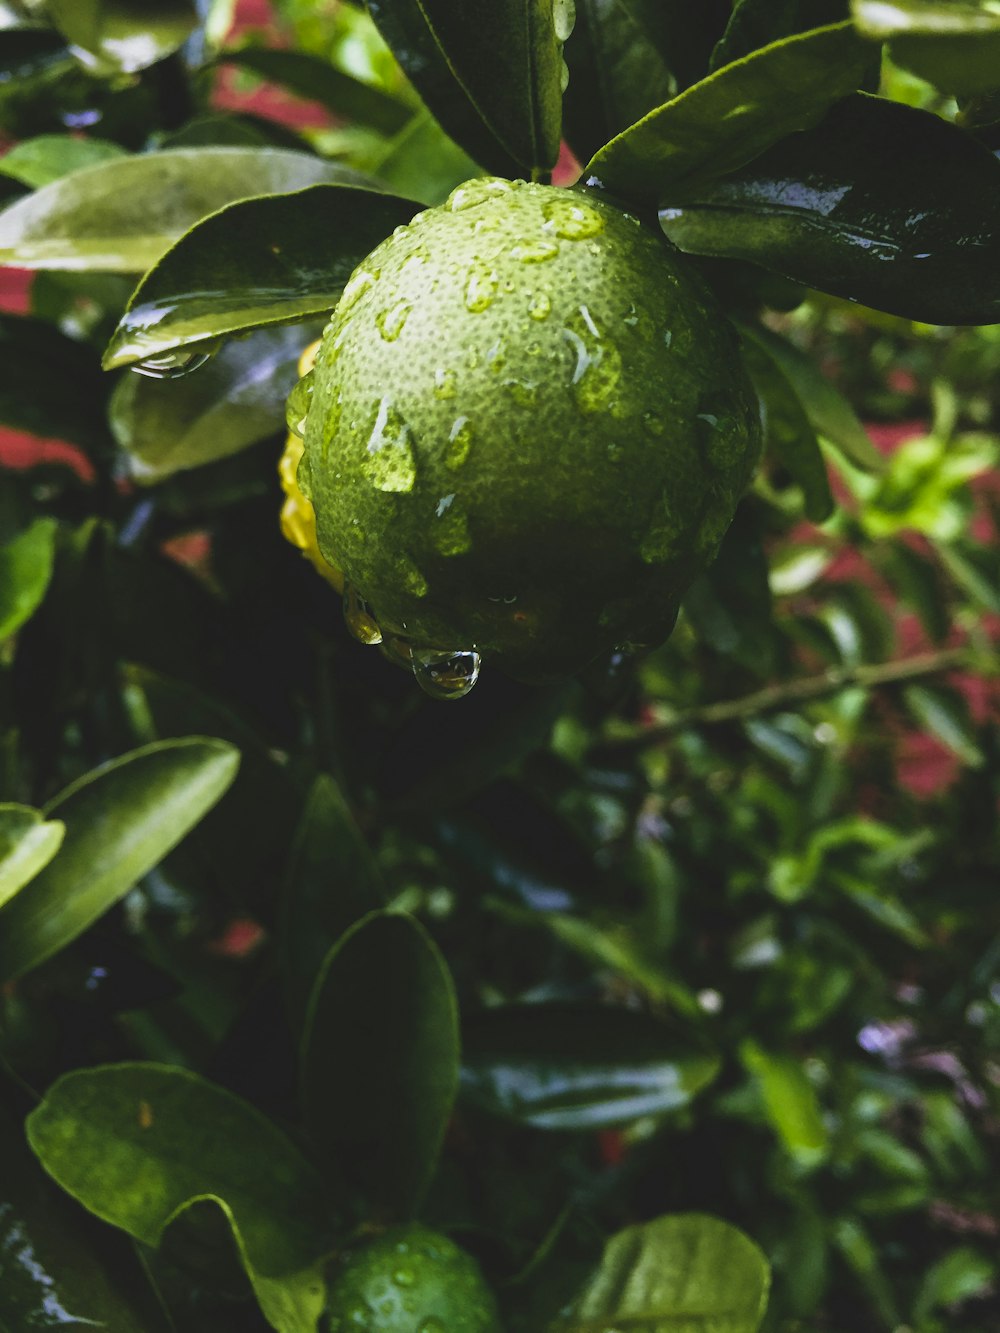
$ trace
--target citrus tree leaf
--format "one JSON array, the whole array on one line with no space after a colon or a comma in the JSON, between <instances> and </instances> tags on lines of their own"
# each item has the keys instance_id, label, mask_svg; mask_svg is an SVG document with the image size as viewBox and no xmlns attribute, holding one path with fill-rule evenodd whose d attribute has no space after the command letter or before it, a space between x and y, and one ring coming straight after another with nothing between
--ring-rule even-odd
<instances>
[{"instance_id":1,"label":"citrus tree leaf","mask_svg":"<svg viewBox=\"0 0 1000 1333\"><path fill-rule=\"evenodd\" d=\"M963 698L954 691L915 683L905 688L904 697L907 707L918 724L939 741L966 765L977 768L982 767L987 760L976 741L975 730Z\"/></svg>"},{"instance_id":2,"label":"citrus tree leaf","mask_svg":"<svg viewBox=\"0 0 1000 1333\"><path fill-rule=\"evenodd\" d=\"M156 743L136 750L93 771L63 791L44 810L46 817L57 816L67 828L60 854L0 910L0 978L10 980L35 967L77 937L136 884L218 800L232 782L238 766L238 752L230 745L204 737Z\"/></svg>"},{"instance_id":3,"label":"citrus tree leaf","mask_svg":"<svg viewBox=\"0 0 1000 1333\"><path fill-rule=\"evenodd\" d=\"M314 1172L289 1139L254 1107L221 1088L181 1068L133 1062L73 1071L57 1081L27 1121L28 1142L50 1176L91 1212L146 1244L156 1247L169 1223L194 1202L213 1200L225 1213L263 1313L278 1333L313 1333L324 1301L323 1252L328 1245L326 1209Z\"/></svg>"},{"instance_id":4,"label":"citrus tree leaf","mask_svg":"<svg viewBox=\"0 0 1000 1333\"><path fill-rule=\"evenodd\" d=\"M690 188L741 167L783 137L816 124L832 104L857 89L865 78L870 52L850 23L840 23L783 39L720 69L652 112L617 136L595 154L583 172L609 190L634 198L667 200L680 187Z\"/></svg>"},{"instance_id":5,"label":"citrus tree leaf","mask_svg":"<svg viewBox=\"0 0 1000 1333\"><path fill-rule=\"evenodd\" d=\"M607 1329L621 1327L640 1333L756 1333L765 1313L770 1283L770 1268L762 1250L740 1230L714 1217L697 1213L662 1217L620 1231L607 1242L599 1268L588 1283L569 1318L559 1326L560 1333L604 1333Z\"/></svg>"},{"instance_id":6,"label":"citrus tree leaf","mask_svg":"<svg viewBox=\"0 0 1000 1333\"><path fill-rule=\"evenodd\" d=\"M627 1123L641 1116L662 1114L688 1104L719 1073L720 1061L713 1053L682 1043L662 1024L645 1015L609 1006L547 1003L504 1006L482 1012L463 1024L462 1094L496 1114L546 1130L589 1130Z\"/></svg>"},{"instance_id":7,"label":"citrus tree leaf","mask_svg":"<svg viewBox=\"0 0 1000 1333\"><path fill-rule=\"evenodd\" d=\"M191 0L157 0L151 5L148 0L48 0L47 11L53 22L73 48L77 57L91 72L102 75L135 73L170 55L191 35L197 23L197 12Z\"/></svg>"},{"instance_id":8,"label":"citrus tree leaf","mask_svg":"<svg viewBox=\"0 0 1000 1333\"><path fill-rule=\"evenodd\" d=\"M376 911L353 926L331 950L316 981L310 1005L302 1051L302 1088L306 1120L316 1151L332 1177L343 1179L362 1216L410 1216L433 1176L458 1084L458 1034L456 997L448 968L429 935L412 917Z\"/></svg>"},{"instance_id":9,"label":"citrus tree leaf","mask_svg":"<svg viewBox=\"0 0 1000 1333\"><path fill-rule=\"evenodd\" d=\"M975 0L850 0L857 29L865 36L877 41L888 41L892 59L945 92L960 95L974 95L1000 88L1000 13L989 1Z\"/></svg>"},{"instance_id":10,"label":"citrus tree leaf","mask_svg":"<svg viewBox=\"0 0 1000 1333\"><path fill-rule=\"evenodd\" d=\"M716 70L765 46L788 36L844 21L849 17L849 0L736 0L724 33L712 53L711 70Z\"/></svg>"},{"instance_id":11,"label":"citrus tree leaf","mask_svg":"<svg viewBox=\"0 0 1000 1333\"><path fill-rule=\"evenodd\" d=\"M281 327L254 332L247 338L228 342L202 370L179 383L131 373L121 377L109 404L109 422L117 443L129 453L132 476L142 484L154 483L174 473L227 457L281 430L285 421L284 403L298 377L297 362L307 339L302 329Z\"/></svg>"},{"instance_id":12,"label":"citrus tree leaf","mask_svg":"<svg viewBox=\"0 0 1000 1333\"><path fill-rule=\"evenodd\" d=\"M117 144L103 139L77 138L68 135L40 135L17 144L0 158L0 172L35 190L76 170L128 156L127 152Z\"/></svg>"},{"instance_id":13,"label":"citrus tree leaf","mask_svg":"<svg viewBox=\"0 0 1000 1333\"><path fill-rule=\"evenodd\" d=\"M59 820L46 821L41 812L30 807L12 803L2 803L0 807L0 906L12 897L52 859L61 845L65 831L65 825Z\"/></svg>"},{"instance_id":14,"label":"citrus tree leaf","mask_svg":"<svg viewBox=\"0 0 1000 1333\"><path fill-rule=\"evenodd\" d=\"M295 192L245 200L220 210L192 228L140 282L104 356L106 369L157 358L180 349L254 328L303 320L332 311L353 268L398 225L409 221L418 208L412 201L351 186L317 185Z\"/></svg>"},{"instance_id":15,"label":"citrus tree leaf","mask_svg":"<svg viewBox=\"0 0 1000 1333\"><path fill-rule=\"evenodd\" d=\"M356 178L356 174L307 153L268 147L197 147L118 158L74 171L9 206L0 216L0 263L35 269L81 270L140 273L150 267L192 224L230 202L259 195L293 190L317 183Z\"/></svg>"},{"instance_id":16,"label":"citrus tree leaf","mask_svg":"<svg viewBox=\"0 0 1000 1333\"><path fill-rule=\"evenodd\" d=\"M561 46L572 20L572 7L563 0L499 0L488 6L455 5L448 0L369 0L369 11L403 68L443 128L481 165L500 174L513 176L551 168L558 155L561 119Z\"/></svg>"},{"instance_id":17,"label":"citrus tree leaf","mask_svg":"<svg viewBox=\"0 0 1000 1333\"><path fill-rule=\"evenodd\" d=\"M932 323L986 323L1000 320L1000 164L990 150L959 128L930 113L860 93L833 106L821 124L775 145L742 171L689 189L682 183L666 197L659 218L669 238L687 252L750 260L810 286L904 317ZM864 142L865 154L859 157L855 145Z\"/></svg>"},{"instance_id":18,"label":"citrus tree leaf","mask_svg":"<svg viewBox=\"0 0 1000 1333\"><path fill-rule=\"evenodd\" d=\"M14 633L31 617L41 603L51 578L54 565L57 522L52 518L39 518L10 542L0 547L0 642Z\"/></svg>"},{"instance_id":19,"label":"citrus tree leaf","mask_svg":"<svg viewBox=\"0 0 1000 1333\"><path fill-rule=\"evenodd\" d=\"M72 339L42 319L0 313L0 356L5 370L0 382L0 422L6 426L42 437L69 441L95 452L108 445L104 417L108 386L96 372L100 363L94 348ZM61 392L52 394L51 385L58 382Z\"/></svg>"},{"instance_id":20,"label":"citrus tree leaf","mask_svg":"<svg viewBox=\"0 0 1000 1333\"><path fill-rule=\"evenodd\" d=\"M822 1118L816 1094L799 1061L790 1056L771 1053L752 1040L747 1040L740 1046L740 1057L745 1067L757 1082L768 1118L788 1152L804 1165L814 1165L825 1157L828 1149L828 1134Z\"/></svg>"}]
</instances>

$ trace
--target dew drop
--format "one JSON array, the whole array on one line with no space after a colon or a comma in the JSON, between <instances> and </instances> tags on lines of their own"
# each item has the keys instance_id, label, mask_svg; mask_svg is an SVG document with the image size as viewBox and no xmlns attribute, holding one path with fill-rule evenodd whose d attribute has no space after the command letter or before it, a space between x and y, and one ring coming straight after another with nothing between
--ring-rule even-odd
<instances>
[{"instance_id":1,"label":"dew drop","mask_svg":"<svg viewBox=\"0 0 1000 1333\"><path fill-rule=\"evenodd\" d=\"M413 648L412 653L412 667L415 678L423 691L433 698L441 700L459 699L469 693L476 683L480 674L481 660L479 653L474 649L454 651L422 648ZM428 1320L422 1327L426 1332L429 1323L433 1332L433 1321Z\"/></svg>"},{"instance_id":2,"label":"dew drop","mask_svg":"<svg viewBox=\"0 0 1000 1333\"><path fill-rule=\"evenodd\" d=\"M361 463L362 472L376 489L387 492L405 493L412 491L416 481L416 465L410 438L409 427L400 414L391 404L388 397L383 397L378 407L373 425Z\"/></svg>"},{"instance_id":3,"label":"dew drop","mask_svg":"<svg viewBox=\"0 0 1000 1333\"><path fill-rule=\"evenodd\" d=\"M618 349L586 305L581 305L563 330L564 338L571 344L576 356L571 382L577 407L585 415L608 409L621 377L622 359Z\"/></svg>"},{"instance_id":4,"label":"dew drop","mask_svg":"<svg viewBox=\"0 0 1000 1333\"><path fill-rule=\"evenodd\" d=\"M437 509L437 520L432 528L431 535L434 546L441 555L448 557L462 555L471 549L472 544L466 514L459 506L441 502ZM453 503L454 496L444 498Z\"/></svg>"},{"instance_id":5,"label":"dew drop","mask_svg":"<svg viewBox=\"0 0 1000 1333\"><path fill-rule=\"evenodd\" d=\"M497 271L480 265L472 267L467 276L464 297L465 308L472 313L481 313L491 305L496 295L499 284Z\"/></svg>"},{"instance_id":6,"label":"dew drop","mask_svg":"<svg viewBox=\"0 0 1000 1333\"><path fill-rule=\"evenodd\" d=\"M400 583L406 592L420 599L428 594L428 583L419 569L407 555L400 555L396 562L396 570Z\"/></svg>"},{"instance_id":7,"label":"dew drop","mask_svg":"<svg viewBox=\"0 0 1000 1333\"><path fill-rule=\"evenodd\" d=\"M510 378L502 381L503 387L507 389L516 403L522 406L529 407L535 404L538 392L538 383L521 379Z\"/></svg>"},{"instance_id":8,"label":"dew drop","mask_svg":"<svg viewBox=\"0 0 1000 1333\"><path fill-rule=\"evenodd\" d=\"M623 317L623 322L628 326L633 327L637 325L639 321L639 316L637 308L635 304L631 303L629 307L629 313Z\"/></svg>"},{"instance_id":9,"label":"dew drop","mask_svg":"<svg viewBox=\"0 0 1000 1333\"><path fill-rule=\"evenodd\" d=\"M446 400L456 397L457 389L457 377L455 371L451 369L439 368L434 370L434 394L437 399Z\"/></svg>"},{"instance_id":10,"label":"dew drop","mask_svg":"<svg viewBox=\"0 0 1000 1333\"><path fill-rule=\"evenodd\" d=\"M561 238L573 241L588 239L597 235L605 229L605 220L599 212L584 202L568 197L548 200L543 207L543 213L546 219L546 228Z\"/></svg>"},{"instance_id":11,"label":"dew drop","mask_svg":"<svg viewBox=\"0 0 1000 1333\"><path fill-rule=\"evenodd\" d=\"M445 207L452 212L461 212L480 205L510 192L515 188L515 183L501 178L485 177L468 181L454 189L446 201Z\"/></svg>"},{"instance_id":12,"label":"dew drop","mask_svg":"<svg viewBox=\"0 0 1000 1333\"><path fill-rule=\"evenodd\" d=\"M393 1280L398 1286L405 1287L413 1286L416 1280L415 1274L412 1268L404 1267L399 1267L393 1273Z\"/></svg>"},{"instance_id":13,"label":"dew drop","mask_svg":"<svg viewBox=\"0 0 1000 1333\"><path fill-rule=\"evenodd\" d=\"M447 1333L444 1323L440 1320L432 1316L421 1323L416 1333Z\"/></svg>"},{"instance_id":14,"label":"dew drop","mask_svg":"<svg viewBox=\"0 0 1000 1333\"><path fill-rule=\"evenodd\" d=\"M379 275L378 271L373 272L363 268L358 268L351 276L345 286L338 305L338 314L344 315L351 310L366 293L370 292L375 285Z\"/></svg>"},{"instance_id":15,"label":"dew drop","mask_svg":"<svg viewBox=\"0 0 1000 1333\"><path fill-rule=\"evenodd\" d=\"M155 356L146 358L130 367L136 373L150 378L161 379L173 379L182 377L202 367L211 359L214 351L178 349Z\"/></svg>"},{"instance_id":16,"label":"dew drop","mask_svg":"<svg viewBox=\"0 0 1000 1333\"><path fill-rule=\"evenodd\" d=\"M649 435L659 438L663 436L666 430L666 426L662 416L652 410L643 412L642 417L643 427Z\"/></svg>"},{"instance_id":17,"label":"dew drop","mask_svg":"<svg viewBox=\"0 0 1000 1333\"><path fill-rule=\"evenodd\" d=\"M345 621L352 636L360 642L368 646L376 645L382 642L383 636L382 631L370 607L351 584L345 584L343 608Z\"/></svg>"},{"instance_id":18,"label":"dew drop","mask_svg":"<svg viewBox=\"0 0 1000 1333\"><path fill-rule=\"evenodd\" d=\"M529 306L529 313L530 317L538 321L546 320L551 312L551 300L547 293L543 292L537 292L532 297Z\"/></svg>"},{"instance_id":19,"label":"dew drop","mask_svg":"<svg viewBox=\"0 0 1000 1333\"><path fill-rule=\"evenodd\" d=\"M381 336L386 342L395 342L401 334L412 308L411 303L405 300L399 300L376 316L375 322Z\"/></svg>"},{"instance_id":20,"label":"dew drop","mask_svg":"<svg viewBox=\"0 0 1000 1333\"><path fill-rule=\"evenodd\" d=\"M576 8L574 0L553 0L553 23L556 40L560 42L566 42L572 34L576 18Z\"/></svg>"},{"instance_id":21,"label":"dew drop","mask_svg":"<svg viewBox=\"0 0 1000 1333\"><path fill-rule=\"evenodd\" d=\"M473 433L468 417L460 416L453 422L445 455L445 465L452 470L456 470L463 466L468 457L473 439Z\"/></svg>"},{"instance_id":22,"label":"dew drop","mask_svg":"<svg viewBox=\"0 0 1000 1333\"><path fill-rule=\"evenodd\" d=\"M286 423L289 430L300 439L304 437L306 419L315 388L314 371L310 370L298 380L292 389L286 402Z\"/></svg>"},{"instance_id":23,"label":"dew drop","mask_svg":"<svg viewBox=\"0 0 1000 1333\"><path fill-rule=\"evenodd\" d=\"M559 80L561 93L565 93L569 85L570 79L570 73L568 65L564 58L560 58Z\"/></svg>"},{"instance_id":24,"label":"dew drop","mask_svg":"<svg viewBox=\"0 0 1000 1333\"><path fill-rule=\"evenodd\" d=\"M525 239L517 242L511 249L511 257L516 261L527 263L542 263L553 259L559 255L559 246L557 242L543 238L538 239Z\"/></svg>"}]
</instances>

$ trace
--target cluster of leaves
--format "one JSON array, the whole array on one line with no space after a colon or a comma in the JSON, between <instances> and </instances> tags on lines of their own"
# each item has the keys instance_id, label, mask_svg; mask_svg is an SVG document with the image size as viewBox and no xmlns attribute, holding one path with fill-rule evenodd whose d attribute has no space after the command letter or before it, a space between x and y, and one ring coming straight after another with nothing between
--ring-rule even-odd
<instances>
[{"instance_id":1,"label":"cluster of leaves","mask_svg":"<svg viewBox=\"0 0 1000 1333\"><path fill-rule=\"evenodd\" d=\"M926 0L672 3L579 1L575 27L564 5L504 2L474 20L447 3L282 4L287 46L224 46L228 7L112 0L1 4L0 127L16 143L0 162L0 260L36 270L28 316L2 316L2 425L74 448L0 475L0 1118L0 1327L91 1321L117 1329L314 1333L330 1256L365 1230L419 1213L479 1256L511 1330L791 1330L979 1332L997 1322L1000 917L995 898L1000 751L991 684L998 597L996 333L929 326L989 323L998 309L997 18L990 5ZM616 659L563 686L538 690L487 677L461 706L436 705L342 627L330 591L278 536L275 464L296 363L358 260L399 223L477 170L544 176L565 139L594 184L646 211L702 269L739 323L766 420L767 457L714 566L691 588L675 637L639 664ZM306 133L211 101L223 66L325 104L341 122ZM919 733L954 764L927 803L899 784L901 760ZM921 421L885 459L834 382L872 419Z\"/></svg>"}]
</instances>

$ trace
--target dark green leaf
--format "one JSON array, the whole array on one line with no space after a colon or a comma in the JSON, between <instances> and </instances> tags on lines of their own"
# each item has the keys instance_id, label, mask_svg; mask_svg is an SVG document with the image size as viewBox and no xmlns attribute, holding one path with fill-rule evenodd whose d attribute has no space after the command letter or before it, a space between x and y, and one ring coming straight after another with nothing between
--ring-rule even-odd
<instances>
[{"instance_id":1,"label":"dark green leaf","mask_svg":"<svg viewBox=\"0 0 1000 1333\"><path fill-rule=\"evenodd\" d=\"M662 1217L620 1231L607 1242L601 1264L579 1299L571 1316L558 1328L565 1333L604 1333L612 1327L634 1329L639 1333L756 1333L764 1316L770 1284L770 1269L764 1254L743 1232L716 1218L696 1213Z\"/></svg>"},{"instance_id":2,"label":"dark green leaf","mask_svg":"<svg viewBox=\"0 0 1000 1333\"><path fill-rule=\"evenodd\" d=\"M18 536L0 548L0 641L15 633L30 618L42 601L51 578L55 555L56 520L52 518L40 518Z\"/></svg>"},{"instance_id":3,"label":"dark green leaf","mask_svg":"<svg viewBox=\"0 0 1000 1333\"><path fill-rule=\"evenodd\" d=\"M355 178L356 174L308 154L273 148L200 147L125 157L77 170L8 207L0 216L0 262L30 268L77 269L140 273L150 267L195 221L236 200L296 189L313 184Z\"/></svg>"},{"instance_id":4,"label":"dark green leaf","mask_svg":"<svg viewBox=\"0 0 1000 1333\"><path fill-rule=\"evenodd\" d=\"M803 1165L814 1166L827 1155L828 1137L815 1092L800 1062L793 1057L769 1052L752 1040L747 1040L740 1046L740 1056L744 1065L757 1081L767 1116L788 1152Z\"/></svg>"},{"instance_id":5,"label":"dark green leaf","mask_svg":"<svg viewBox=\"0 0 1000 1333\"><path fill-rule=\"evenodd\" d=\"M716 70L769 44L797 33L840 22L848 18L849 0L736 0L726 30L712 54L711 71Z\"/></svg>"},{"instance_id":6,"label":"dark green leaf","mask_svg":"<svg viewBox=\"0 0 1000 1333\"><path fill-rule=\"evenodd\" d=\"M67 135L41 135L16 145L0 159L0 172L34 189L41 187L74 171L126 156L126 151L116 144L102 139L78 138Z\"/></svg>"},{"instance_id":7,"label":"dark green leaf","mask_svg":"<svg viewBox=\"0 0 1000 1333\"><path fill-rule=\"evenodd\" d=\"M902 542L891 544L882 554L882 560L887 564L889 575L896 583L902 601L916 613L925 631L935 643L944 642L951 626L951 618L946 598L945 581L937 564L926 555Z\"/></svg>"},{"instance_id":8,"label":"dark green leaf","mask_svg":"<svg viewBox=\"0 0 1000 1333\"><path fill-rule=\"evenodd\" d=\"M417 1206L432 1177L458 1085L459 1066L457 1005L449 970L432 940L414 918L376 911L351 928L332 949L314 987L303 1045L302 1080L305 1115L313 1144L332 1178L344 1180L361 1216L408 1217Z\"/></svg>"},{"instance_id":9,"label":"dark green leaf","mask_svg":"<svg viewBox=\"0 0 1000 1333\"><path fill-rule=\"evenodd\" d=\"M988 92L1000 87L1000 14L989 2L983 3L972 0L851 0L855 23L862 34L878 41L889 41L892 59L949 94L970 95Z\"/></svg>"},{"instance_id":10,"label":"dark green leaf","mask_svg":"<svg viewBox=\"0 0 1000 1333\"><path fill-rule=\"evenodd\" d=\"M369 11L415 87L448 134L485 168L510 176L552 168L558 154L561 118L561 43L568 34L564 23L571 21L572 7L561 0L499 0L487 7L456 6L448 0L369 0Z\"/></svg>"},{"instance_id":11,"label":"dark green leaf","mask_svg":"<svg viewBox=\"0 0 1000 1333\"><path fill-rule=\"evenodd\" d=\"M140 0L48 0L47 8L52 20L72 46L78 58L90 71L101 75L135 73L171 54L189 37L197 22L197 14L193 0L155 0L154 4Z\"/></svg>"},{"instance_id":12,"label":"dark green leaf","mask_svg":"<svg viewBox=\"0 0 1000 1333\"><path fill-rule=\"evenodd\" d=\"M293 193L246 200L220 210L187 233L141 281L105 354L106 369L156 358L196 344L214 344L219 338L262 326L300 321L332 311L353 268L398 225L407 222L417 209L411 201L350 186L318 185Z\"/></svg>"},{"instance_id":13,"label":"dark green leaf","mask_svg":"<svg viewBox=\"0 0 1000 1333\"><path fill-rule=\"evenodd\" d=\"M107 441L104 416L108 386L97 372L99 364L95 350L67 337L44 320L0 313L0 356L5 370L0 385L0 423L45 438L64 439L96 451ZM61 386L58 396L50 391L53 382Z\"/></svg>"},{"instance_id":14,"label":"dark green leaf","mask_svg":"<svg viewBox=\"0 0 1000 1333\"><path fill-rule=\"evenodd\" d=\"M396 193L432 206L442 203L456 186L478 174L477 166L458 144L446 135L436 120L424 109L420 109L367 165L386 187Z\"/></svg>"},{"instance_id":15,"label":"dark green leaf","mask_svg":"<svg viewBox=\"0 0 1000 1333\"><path fill-rule=\"evenodd\" d=\"M762 539L761 516L751 503L741 505L713 563L690 586L684 600L684 612L698 634L718 652L737 660L764 678L773 669L775 648L772 621L768 562Z\"/></svg>"},{"instance_id":16,"label":"dark green leaf","mask_svg":"<svg viewBox=\"0 0 1000 1333\"><path fill-rule=\"evenodd\" d=\"M743 170L722 179L690 189L682 182L674 189L660 215L665 232L678 246L692 253L748 259L810 286L912 319L935 323L987 323L1000 319L1000 163L984 144L935 115L860 93L831 109L821 125L779 143Z\"/></svg>"},{"instance_id":17,"label":"dark green leaf","mask_svg":"<svg viewBox=\"0 0 1000 1333\"><path fill-rule=\"evenodd\" d=\"M624 1124L643 1116L658 1115L686 1105L717 1076L721 1063L715 1055L679 1041L669 1028L645 1015L609 1006L543 1003L505 1006L484 1011L464 1023L463 1095L497 1114L547 1130L584 1130Z\"/></svg>"},{"instance_id":18,"label":"dark green leaf","mask_svg":"<svg viewBox=\"0 0 1000 1333\"><path fill-rule=\"evenodd\" d=\"M56 1082L26 1123L31 1147L58 1184L93 1213L145 1243L156 1247L169 1223L192 1203L207 1199L216 1202L227 1217L262 1310L278 1333L313 1333L324 1299L325 1206L313 1171L285 1135L248 1103L185 1070L136 1062L75 1071Z\"/></svg>"},{"instance_id":19,"label":"dark green leaf","mask_svg":"<svg viewBox=\"0 0 1000 1333\"><path fill-rule=\"evenodd\" d=\"M192 739L164 742L136 750L94 771L62 792L45 810L47 816L55 815L65 823L66 835L59 855L0 911L0 978L12 979L35 967L77 937L136 884L218 800L235 777L239 757L233 747L216 740Z\"/></svg>"},{"instance_id":20,"label":"dark green leaf","mask_svg":"<svg viewBox=\"0 0 1000 1333\"><path fill-rule=\"evenodd\" d=\"M680 189L687 191L743 166L786 135L815 126L832 104L857 89L865 75L869 52L850 24L842 23L782 40L715 72L626 130L599 151L584 170L584 176L594 176L605 188L625 196L673 203Z\"/></svg>"},{"instance_id":21,"label":"dark green leaf","mask_svg":"<svg viewBox=\"0 0 1000 1333\"><path fill-rule=\"evenodd\" d=\"M985 762L985 757L976 740L975 731L964 699L957 692L929 685L915 684L905 688L904 697L907 707L920 726L944 745L966 765L979 769Z\"/></svg>"},{"instance_id":22,"label":"dark green leaf","mask_svg":"<svg viewBox=\"0 0 1000 1333\"><path fill-rule=\"evenodd\" d=\"M61 846L66 826L59 820L46 821L41 812L22 805L6 803L0 805L0 906L11 898L51 860Z\"/></svg>"}]
</instances>

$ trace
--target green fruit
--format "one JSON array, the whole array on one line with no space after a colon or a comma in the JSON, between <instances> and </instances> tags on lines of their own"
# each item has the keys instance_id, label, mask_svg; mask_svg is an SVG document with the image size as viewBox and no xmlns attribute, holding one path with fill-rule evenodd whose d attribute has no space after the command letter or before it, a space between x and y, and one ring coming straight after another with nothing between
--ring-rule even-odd
<instances>
[{"instance_id":1,"label":"green fruit","mask_svg":"<svg viewBox=\"0 0 1000 1333\"><path fill-rule=\"evenodd\" d=\"M341 1260L339 1271L331 1275L325 1327L328 1333L501 1333L494 1300L474 1259L447 1238L417 1223L391 1229Z\"/></svg>"},{"instance_id":2,"label":"green fruit","mask_svg":"<svg viewBox=\"0 0 1000 1333\"><path fill-rule=\"evenodd\" d=\"M419 214L374 250L353 273L324 336L311 381L295 397L308 405L299 483L314 505L320 551L367 604L395 649L470 650L495 658L512 673L531 680L570 673L622 643L657 643L670 633L684 589L717 549L760 452L758 407L740 360L736 335L700 278L664 238L592 192L478 178L457 189L443 206Z\"/></svg>"}]
</instances>

